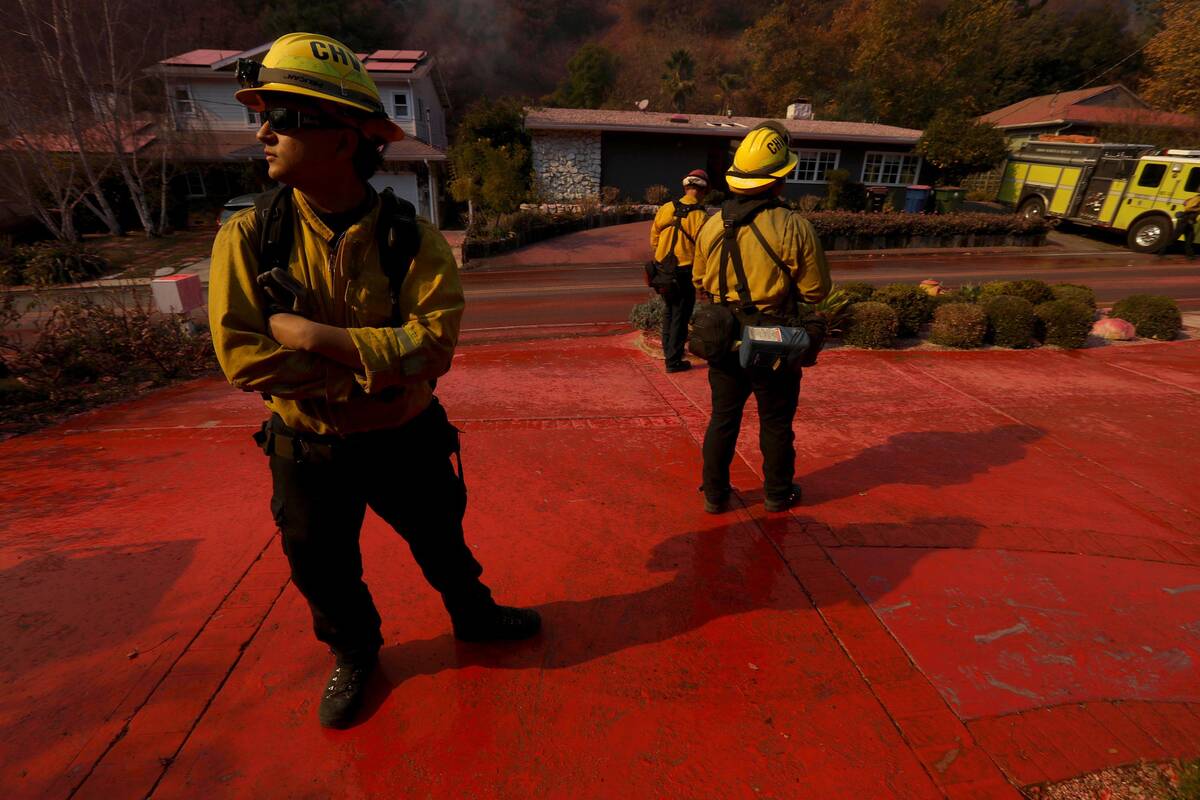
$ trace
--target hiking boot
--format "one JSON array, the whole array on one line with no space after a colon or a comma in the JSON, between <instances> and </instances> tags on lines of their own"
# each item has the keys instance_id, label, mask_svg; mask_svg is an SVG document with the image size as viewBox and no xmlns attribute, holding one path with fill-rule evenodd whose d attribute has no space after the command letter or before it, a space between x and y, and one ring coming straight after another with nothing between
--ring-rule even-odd
<instances>
[{"instance_id":1,"label":"hiking boot","mask_svg":"<svg viewBox=\"0 0 1200 800\"><path fill-rule=\"evenodd\" d=\"M764 502L765 510L769 512L779 512L787 510L801 501L802 493L800 485L793 483L788 494L782 498L766 498Z\"/></svg>"},{"instance_id":2,"label":"hiking boot","mask_svg":"<svg viewBox=\"0 0 1200 800\"><path fill-rule=\"evenodd\" d=\"M682 361L675 363L667 364L665 369L667 373L676 373L690 370L692 367L691 363L687 361Z\"/></svg>"},{"instance_id":3,"label":"hiking boot","mask_svg":"<svg viewBox=\"0 0 1200 800\"><path fill-rule=\"evenodd\" d=\"M350 727L362 703L366 683L376 665L376 660L361 664L337 663L328 681L318 709L319 722L323 727L339 729Z\"/></svg>"},{"instance_id":4,"label":"hiking boot","mask_svg":"<svg viewBox=\"0 0 1200 800\"><path fill-rule=\"evenodd\" d=\"M541 616L532 609L527 609L495 605L483 612L451 619L456 640L468 642L507 641L527 639L537 634L541 627Z\"/></svg>"},{"instance_id":5,"label":"hiking boot","mask_svg":"<svg viewBox=\"0 0 1200 800\"><path fill-rule=\"evenodd\" d=\"M711 514L720 514L729 510L730 506L730 493L728 490L723 493L713 495L705 494L704 505L705 512Z\"/></svg>"}]
</instances>

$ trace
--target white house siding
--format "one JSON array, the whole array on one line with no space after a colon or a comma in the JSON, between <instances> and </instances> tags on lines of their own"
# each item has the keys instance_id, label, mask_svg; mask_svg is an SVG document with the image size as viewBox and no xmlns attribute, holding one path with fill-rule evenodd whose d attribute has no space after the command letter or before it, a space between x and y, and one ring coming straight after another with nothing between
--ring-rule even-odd
<instances>
[{"instance_id":1,"label":"white house siding","mask_svg":"<svg viewBox=\"0 0 1200 800\"><path fill-rule=\"evenodd\" d=\"M222 76L217 80L198 78L187 81L176 80L180 83L187 83L190 87L193 100L198 113L197 120L208 127L225 130L248 130L257 127L247 123L245 107L234 98L234 93L238 87L234 81Z\"/></svg>"}]
</instances>

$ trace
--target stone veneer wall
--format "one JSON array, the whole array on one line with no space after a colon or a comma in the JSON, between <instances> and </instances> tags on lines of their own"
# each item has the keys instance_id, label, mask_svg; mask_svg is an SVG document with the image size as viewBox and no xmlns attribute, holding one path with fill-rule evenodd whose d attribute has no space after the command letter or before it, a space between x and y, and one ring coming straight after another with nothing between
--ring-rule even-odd
<instances>
[{"instance_id":1,"label":"stone veneer wall","mask_svg":"<svg viewBox=\"0 0 1200 800\"><path fill-rule=\"evenodd\" d=\"M585 197L598 198L601 186L601 136L599 132L569 132L535 131L533 135L532 160L539 193L544 201L576 200Z\"/></svg>"}]
</instances>

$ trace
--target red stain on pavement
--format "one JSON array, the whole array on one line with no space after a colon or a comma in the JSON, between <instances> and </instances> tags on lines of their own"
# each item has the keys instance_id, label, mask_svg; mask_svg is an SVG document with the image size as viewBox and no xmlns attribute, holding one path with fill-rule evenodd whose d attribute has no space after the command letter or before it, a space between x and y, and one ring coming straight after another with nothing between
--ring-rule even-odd
<instances>
[{"instance_id":1,"label":"red stain on pavement","mask_svg":"<svg viewBox=\"0 0 1200 800\"><path fill-rule=\"evenodd\" d=\"M248 436L264 414L256 398L207 379L71 420L58 428L0 443L0 782L13 797L408 796L453 797L1016 797L1019 786L1146 758L1200 754L1194 662L1200 651L1200 525L1194 508L1194 433L1179 421L1195 418L1200 348L1194 343L1063 353L879 354L832 351L806 377L795 431L805 504L781 516L762 512L752 403L732 476L744 505L720 518L703 514L696 490L708 390L703 369L667 377L625 337L463 347L438 392L461 428L471 500L467 534L499 599L540 608L547 623L542 637L510 647L456 644L444 613L395 534L372 517L362 532L366 575L384 619L385 650L361 725L339 733L318 728L314 708L330 658L311 637L307 608L291 586L269 515L267 467Z\"/></svg>"}]
</instances>

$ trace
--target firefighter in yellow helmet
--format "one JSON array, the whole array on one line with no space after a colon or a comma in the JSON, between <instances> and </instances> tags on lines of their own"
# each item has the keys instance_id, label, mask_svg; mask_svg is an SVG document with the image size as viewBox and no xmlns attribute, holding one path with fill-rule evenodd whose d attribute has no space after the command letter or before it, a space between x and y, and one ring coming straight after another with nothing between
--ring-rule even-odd
<instances>
[{"instance_id":1,"label":"firefighter in yellow helmet","mask_svg":"<svg viewBox=\"0 0 1200 800\"><path fill-rule=\"evenodd\" d=\"M733 195L723 205L721 214L710 217L698 234L693 265L694 283L715 303L729 306L742 334L746 326L785 325L807 328L815 341L799 366L813 363L823 335L823 321L804 318L800 304L820 302L831 290L831 279L823 250L811 223L779 201L786 177L795 169L797 158L790 148L788 132L780 122L768 121L753 129L739 145L725 179ZM712 413L703 444L703 487L706 511L717 514L727 509L731 492L729 474L746 400L754 393L758 404L766 510L783 511L800 500L800 487L793 482L795 456L792 426L798 403L801 376L799 367L767 369L742 367L737 354L728 352L710 360L708 375L711 391Z\"/></svg>"},{"instance_id":2,"label":"firefighter in yellow helmet","mask_svg":"<svg viewBox=\"0 0 1200 800\"><path fill-rule=\"evenodd\" d=\"M666 373L674 373L690 369L691 365L684 356L688 325L695 302L692 269L695 237L707 217L703 199L708 191L708 174L703 170L697 169L688 173L682 180L683 196L661 205L651 225L650 242L653 259L649 267L651 285L663 297L665 304L662 337Z\"/></svg>"},{"instance_id":3,"label":"firefighter in yellow helmet","mask_svg":"<svg viewBox=\"0 0 1200 800\"><path fill-rule=\"evenodd\" d=\"M328 645L337 659L317 710L322 726L344 727L352 723L382 643L380 618L363 577L358 535L368 506L403 535L429 583L441 594L457 638L470 641L526 638L540 629L537 612L496 605L464 538L462 523L466 500L456 431L433 393L434 381L450 368L464 305L455 259L441 233L388 191L378 195L367 181L381 162L383 146L404 134L386 115L374 82L351 49L326 36L297 32L278 39L261 62L239 62L237 99L262 115L259 132L271 178L282 184L222 225L214 243L209 298L210 323L217 356L228 380L241 389L262 393L271 416L255 438L269 457L273 486L271 506L295 584L310 606L316 638Z\"/></svg>"}]
</instances>

